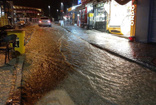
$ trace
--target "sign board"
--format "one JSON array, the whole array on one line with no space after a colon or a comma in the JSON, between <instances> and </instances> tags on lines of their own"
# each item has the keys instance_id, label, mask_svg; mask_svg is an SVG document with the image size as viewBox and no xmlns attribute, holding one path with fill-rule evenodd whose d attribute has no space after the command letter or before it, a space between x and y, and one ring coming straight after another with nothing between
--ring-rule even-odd
<instances>
[{"instance_id":1,"label":"sign board","mask_svg":"<svg viewBox=\"0 0 156 105\"><path fill-rule=\"evenodd\" d=\"M131 38L133 36L135 36L135 32L136 24L136 14L137 8L137 4L135 4L135 1L137 0L132 0L132 4L131 13L131 30L130 34Z\"/></svg>"},{"instance_id":2,"label":"sign board","mask_svg":"<svg viewBox=\"0 0 156 105\"><path fill-rule=\"evenodd\" d=\"M81 4L81 0L78 0L78 5Z\"/></svg>"}]
</instances>

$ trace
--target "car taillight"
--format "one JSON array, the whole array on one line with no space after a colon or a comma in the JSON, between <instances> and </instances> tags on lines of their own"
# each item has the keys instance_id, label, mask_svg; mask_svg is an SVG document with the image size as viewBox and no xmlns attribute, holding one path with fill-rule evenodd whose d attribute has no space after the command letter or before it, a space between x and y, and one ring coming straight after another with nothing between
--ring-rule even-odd
<instances>
[{"instance_id":1,"label":"car taillight","mask_svg":"<svg viewBox=\"0 0 156 105\"><path fill-rule=\"evenodd\" d=\"M49 23L50 23L49 19L48 22Z\"/></svg>"},{"instance_id":2,"label":"car taillight","mask_svg":"<svg viewBox=\"0 0 156 105\"><path fill-rule=\"evenodd\" d=\"M41 19L39 22L40 23L42 23Z\"/></svg>"}]
</instances>

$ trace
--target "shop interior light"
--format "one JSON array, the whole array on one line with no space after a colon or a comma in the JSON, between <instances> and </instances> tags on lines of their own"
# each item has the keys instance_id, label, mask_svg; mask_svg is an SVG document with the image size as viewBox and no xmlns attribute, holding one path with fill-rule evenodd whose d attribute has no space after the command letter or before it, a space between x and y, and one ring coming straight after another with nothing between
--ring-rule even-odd
<instances>
[{"instance_id":1,"label":"shop interior light","mask_svg":"<svg viewBox=\"0 0 156 105\"><path fill-rule=\"evenodd\" d=\"M122 5L118 4L115 0L112 0L111 5L111 12L110 17L111 15L109 25L110 26L120 27L121 28L121 32L125 35L131 34L130 33L130 25L131 27L130 22L131 22L130 17L131 19L130 15L131 17L130 13L131 14L130 10L129 10L132 5L132 1L128 2L126 5Z\"/></svg>"},{"instance_id":2,"label":"shop interior light","mask_svg":"<svg viewBox=\"0 0 156 105\"><path fill-rule=\"evenodd\" d=\"M72 10L75 10L76 7L74 6L73 5Z\"/></svg>"},{"instance_id":3,"label":"shop interior light","mask_svg":"<svg viewBox=\"0 0 156 105\"><path fill-rule=\"evenodd\" d=\"M87 10L88 13L93 10L93 6L89 6L88 5Z\"/></svg>"}]
</instances>

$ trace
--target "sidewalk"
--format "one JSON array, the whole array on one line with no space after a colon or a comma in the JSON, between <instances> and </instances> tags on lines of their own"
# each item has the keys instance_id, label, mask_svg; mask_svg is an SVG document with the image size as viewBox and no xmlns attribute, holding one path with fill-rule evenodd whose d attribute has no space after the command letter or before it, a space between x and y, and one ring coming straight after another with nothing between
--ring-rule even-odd
<instances>
[{"instance_id":1,"label":"sidewalk","mask_svg":"<svg viewBox=\"0 0 156 105\"><path fill-rule=\"evenodd\" d=\"M10 61L9 65L3 65L3 67L1 62L0 73L0 105L5 105L6 104L6 100L8 99L12 84L14 79L13 74L14 70L15 72L14 68L15 70L14 66L16 62L16 59L14 59Z\"/></svg>"},{"instance_id":2,"label":"sidewalk","mask_svg":"<svg viewBox=\"0 0 156 105\"><path fill-rule=\"evenodd\" d=\"M9 61L7 61L7 64L4 63L5 59L5 55L2 53L0 53L0 105L5 105L5 104L10 102L11 103L18 105L20 105L21 97L21 84L22 74L22 70L24 59L25 56L23 55L14 55L18 57L12 59ZM27 44L30 39L32 34L33 34L34 31L32 27L27 27L29 28L24 28L25 32L26 30L25 41L26 41L25 44Z\"/></svg>"},{"instance_id":3,"label":"sidewalk","mask_svg":"<svg viewBox=\"0 0 156 105\"><path fill-rule=\"evenodd\" d=\"M107 51L108 52L114 54L118 56L126 59L133 62L137 63L141 65L149 68L152 70L156 71L156 44L150 44L134 42L129 42L128 38L120 37L116 35L110 34L103 32L102 32L95 30L89 30L83 29L79 27L75 26L65 26L64 28L68 31L76 35L82 39L86 41L94 46Z\"/></svg>"},{"instance_id":4,"label":"sidewalk","mask_svg":"<svg viewBox=\"0 0 156 105\"><path fill-rule=\"evenodd\" d=\"M0 72L0 91L1 89L0 94L0 105L6 105L4 104L11 102L9 103L13 103L19 105L20 105L21 95L21 91L20 86L21 88L22 71L23 64L24 60L24 56L19 56L19 57L12 59L6 64L2 64L2 63L1 61Z\"/></svg>"}]
</instances>

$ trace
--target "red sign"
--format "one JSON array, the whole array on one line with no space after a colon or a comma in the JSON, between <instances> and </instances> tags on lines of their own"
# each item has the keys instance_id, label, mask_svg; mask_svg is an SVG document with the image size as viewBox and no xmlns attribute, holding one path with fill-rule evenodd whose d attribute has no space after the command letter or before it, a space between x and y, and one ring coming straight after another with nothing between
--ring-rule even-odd
<instances>
[{"instance_id":1,"label":"red sign","mask_svg":"<svg viewBox=\"0 0 156 105\"><path fill-rule=\"evenodd\" d=\"M89 2L91 0L81 0L82 5L83 5Z\"/></svg>"}]
</instances>

